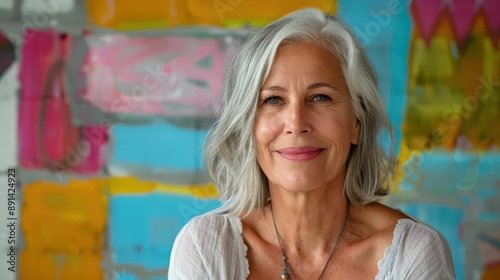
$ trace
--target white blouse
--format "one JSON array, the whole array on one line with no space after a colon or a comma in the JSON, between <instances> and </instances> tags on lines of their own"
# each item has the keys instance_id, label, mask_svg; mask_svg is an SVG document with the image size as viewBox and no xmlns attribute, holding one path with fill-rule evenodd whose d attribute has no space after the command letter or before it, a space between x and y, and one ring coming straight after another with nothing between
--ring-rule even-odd
<instances>
[{"instance_id":1,"label":"white blouse","mask_svg":"<svg viewBox=\"0 0 500 280\"><path fill-rule=\"evenodd\" d=\"M247 249L242 236L242 224L240 219L226 214L216 214L210 213L193 218L183 228L176 238L171 255L168 278L170 280L189 280L208 279L227 280L246 279L249 275L249 265L246 255ZM412 279L437 279L441 280L455 279L453 264L450 250L446 241L437 231L421 223L416 222L410 219L400 219L395 228L392 243L385 250L384 256L378 263L379 271L375 279L380 280L393 279L397 280Z\"/></svg>"}]
</instances>

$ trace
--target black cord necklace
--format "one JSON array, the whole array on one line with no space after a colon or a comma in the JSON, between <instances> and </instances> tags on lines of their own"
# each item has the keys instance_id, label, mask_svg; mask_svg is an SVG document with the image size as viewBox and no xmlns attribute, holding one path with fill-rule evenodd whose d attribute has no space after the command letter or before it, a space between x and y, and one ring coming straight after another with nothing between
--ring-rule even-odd
<instances>
[{"instance_id":1,"label":"black cord necklace","mask_svg":"<svg viewBox=\"0 0 500 280\"><path fill-rule=\"evenodd\" d=\"M271 213L274 227L280 250L283 262L283 269L281 277L282 279L295 280L291 269L286 260L286 257L284 253L279 235L276 225L272 206L271 202L270 207ZM317 279L318 280L320 279L325 271L328 264L344 232L346 226L349 213L350 209L350 203L348 200L347 205L347 209L344 221L341 230L337 239L332 249L320 274Z\"/></svg>"}]
</instances>

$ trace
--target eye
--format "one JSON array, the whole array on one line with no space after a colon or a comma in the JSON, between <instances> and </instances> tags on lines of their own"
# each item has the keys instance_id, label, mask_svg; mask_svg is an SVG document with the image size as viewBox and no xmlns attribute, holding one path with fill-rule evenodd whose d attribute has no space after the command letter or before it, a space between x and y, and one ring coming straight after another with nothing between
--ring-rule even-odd
<instances>
[{"instance_id":1,"label":"eye","mask_svg":"<svg viewBox=\"0 0 500 280\"><path fill-rule=\"evenodd\" d=\"M328 96L323 94L318 94L319 95L315 95L313 98L314 101L323 102L331 100L332 99Z\"/></svg>"},{"instance_id":2,"label":"eye","mask_svg":"<svg viewBox=\"0 0 500 280\"><path fill-rule=\"evenodd\" d=\"M279 97L275 96L271 96L266 98L265 99L263 103L272 104L277 104L281 101Z\"/></svg>"}]
</instances>

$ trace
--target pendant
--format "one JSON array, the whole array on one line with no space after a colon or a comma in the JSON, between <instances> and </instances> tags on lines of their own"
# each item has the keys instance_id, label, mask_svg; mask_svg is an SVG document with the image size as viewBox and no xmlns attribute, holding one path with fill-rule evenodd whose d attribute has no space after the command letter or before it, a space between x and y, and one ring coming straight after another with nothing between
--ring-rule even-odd
<instances>
[{"instance_id":1,"label":"pendant","mask_svg":"<svg viewBox=\"0 0 500 280\"><path fill-rule=\"evenodd\" d=\"M286 271L286 267L284 267L282 273L281 277L283 280L288 279L289 279L287 269Z\"/></svg>"}]
</instances>

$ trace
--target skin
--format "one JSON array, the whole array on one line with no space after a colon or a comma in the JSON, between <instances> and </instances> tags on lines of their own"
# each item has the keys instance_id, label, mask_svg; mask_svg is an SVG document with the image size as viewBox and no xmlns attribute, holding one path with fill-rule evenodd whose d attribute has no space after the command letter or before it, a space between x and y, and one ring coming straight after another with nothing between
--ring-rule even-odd
<instances>
[{"instance_id":1,"label":"skin","mask_svg":"<svg viewBox=\"0 0 500 280\"><path fill-rule=\"evenodd\" d=\"M360 125L357 121L339 62L335 55L311 43L280 46L268 77L261 88L254 129L254 134L258 161L268 180L273 209L285 254L296 279L317 279L323 268L342 227L347 209L347 202L343 195L343 187L346 171L346 161L351 145L357 145L359 141ZM352 204L344 233L321 279L373 279L378 271L377 262L383 257L385 248L391 244L395 225L399 219L408 218L404 214L378 203L360 207ZM254 211L243 218L243 237L248 249L247 256L250 266L249 279L280 279L283 264L271 217L270 204L263 209ZM285 148L312 147L313 153L287 153Z\"/></svg>"}]
</instances>

